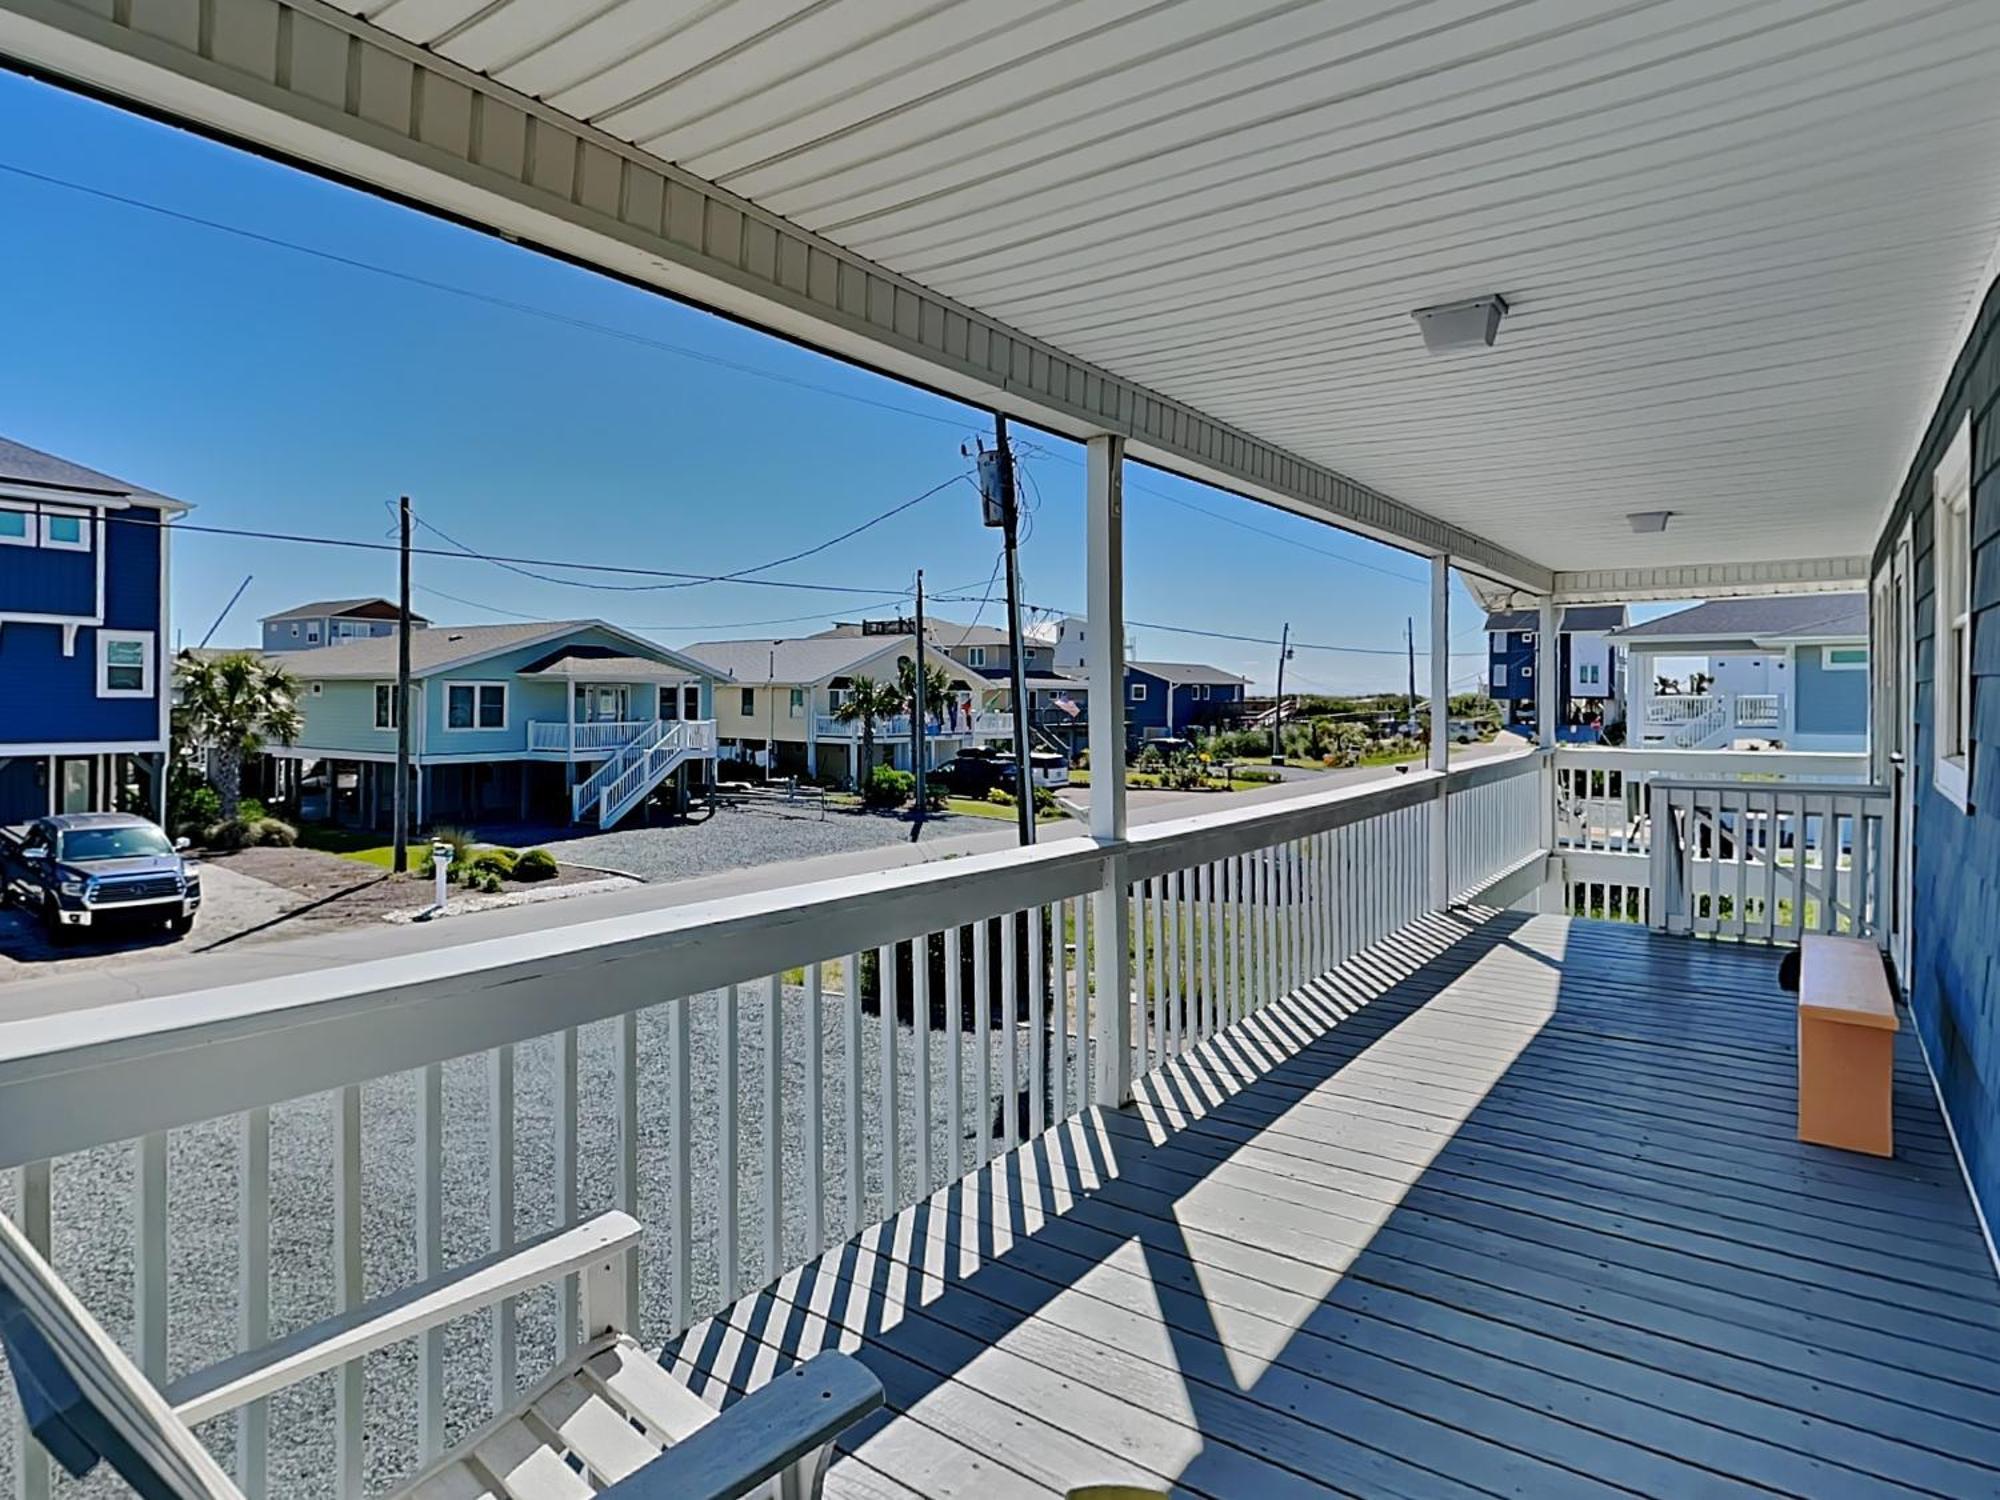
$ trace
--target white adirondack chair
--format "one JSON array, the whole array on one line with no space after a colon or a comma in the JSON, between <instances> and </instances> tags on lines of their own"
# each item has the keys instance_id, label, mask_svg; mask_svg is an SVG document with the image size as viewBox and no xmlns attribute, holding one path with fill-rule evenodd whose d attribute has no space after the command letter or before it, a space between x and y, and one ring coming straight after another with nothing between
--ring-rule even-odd
<instances>
[{"instance_id":1,"label":"white adirondack chair","mask_svg":"<svg viewBox=\"0 0 2000 1500\"><path fill-rule=\"evenodd\" d=\"M78 1476L103 1459L145 1500L244 1500L238 1487L192 1434L191 1426L519 1292L574 1274L581 1275L586 1342L515 1406L399 1491L408 1500L584 1500L807 1499L818 1495L832 1440L882 1402L881 1385L866 1368L844 1354L824 1353L718 1413L672 1378L617 1325L640 1225L615 1210L369 1303L182 1379L163 1394L146 1380L11 1221L0 1215L0 1333L31 1428L53 1459Z\"/></svg>"}]
</instances>

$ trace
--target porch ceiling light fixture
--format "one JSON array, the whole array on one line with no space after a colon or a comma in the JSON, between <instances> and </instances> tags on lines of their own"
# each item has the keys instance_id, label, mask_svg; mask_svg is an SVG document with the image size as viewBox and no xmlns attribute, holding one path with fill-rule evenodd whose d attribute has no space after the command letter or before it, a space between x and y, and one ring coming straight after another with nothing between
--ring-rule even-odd
<instances>
[{"instance_id":1,"label":"porch ceiling light fixture","mask_svg":"<svg viewBox=\"0 0 2000 1500\"><path fill-rule=\"evenodd\" d=\"M1494 294L1461 302L1417 309L1410 314L1419 324L1427 350L1433 353L1493 346L1501 320L1508 310L1508 304L1500 295Z\"/></svg>"},{"instance_id":2,"label":"porch ceiling light fixture","mask_svg":"<svg viewBox=\"0 0 2000 1500\"><path fill-rule=\"evenodd\" d=\"M1670 519L1674 513L1670 511L1653 511L1651 512L1630 513L1626 516L1632 532L1641 534L1654 533L1662 533L1666 530Z\"/></svg>"}]
</instances>

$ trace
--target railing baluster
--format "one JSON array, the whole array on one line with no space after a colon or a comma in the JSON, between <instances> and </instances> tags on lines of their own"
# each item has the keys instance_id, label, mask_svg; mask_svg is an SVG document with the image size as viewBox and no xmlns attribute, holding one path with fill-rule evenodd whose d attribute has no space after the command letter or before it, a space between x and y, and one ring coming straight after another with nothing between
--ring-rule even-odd
<instances>
[{"instance_id":1,"label":"railing baluster","mask_svg":"<svg viewBox=\"0 0 2000 1500\"><path fill-rule=\"evenodd\" d=\"M859 953L848 953L843 962L843 995L845 1091L844 1097L846 1192L845 1226L848 1237L858 1234L862 1224L865 1183L864 1138L861 1092L863 1031L861 993L861 963Z\"/></svg>"},{"instance_id":2,"label":"railing baluster","mask_svg":"<svg viewBox=\"0 0 2000 1500\"><path fill-rule=\"evenodd\" d=\"M1021 937L1017 912L1007 912L1002 919L1002 962L1001 1007L1004 1024L1002 1044L1004 1097L1001 1108L1002 1119L1001 1136L1005 1149L1011 1150L1019 1144L1019 1122L1018 1103L1021 1086L1019 1063L1020 980L1017 947Z\"/></svg>"},{"instance_id":3,"label":"railing baluster","mask_svg":"<svg viewBox=\"0 0 2000 1500\"><path fill-rule=\"evenodd\" d=\"M165 1383L167 1364L168 1309L167 1208L167 1136L157 1132L141 1137L136 1145L137 1163L134 1191L134 1318L136 1359L141 1372L156 1385Z\"/></svg>"},{"instance_id":4,"label":"railing baluster","mask_svg":"<svg viewBox=\"0 0 2000 1500\"><path fill-rule=\"evenodd\" d=\"M880 1154L883 1193L881 1218L891 1217L900 1206L899 1151L900 1118L897 1021L898 993L895 944L878 947L878 1003L880 1078L878 1125L881 1133Z\"/></svg>"},{"instance_id":5,"label":"railing baluster","mask_svg":"<svg viewBox=\"0 0 2000 1500\"><path fill-rule=\"evenodd\" d=\"M238 1311L240 1348L246 1351L259 1349L269 1341L270 1243L270 1113L267 1107L254 1107L240 1116L238 1222ZM268 1401L258 1399L239 1410L237 1424L236 1479L248 1500L260 1500L267 1493L269 1416Z\"/></svg>"},{"instance_id":6,"label":"railing baluster","mask_svg":"<svg viewBox=\"0 0 2000 1500\"><path fill-rule=\"evenodd\" d=\"M1066 930L1067 902L1057 901L1049 909L1051 952L1048 959L1051 983L1048 1025L1049 1109L1051 1121L1059 1122L1068 1117L1069 945Z\"/></svg>"},{"instance_id":7,"label":"railing baluster","mask_svg":"<svg viewBox=\"0 0 2000 1500\"><path fill-rule=\"evenodd\" d=\"M1153 954L1153 981L1151 995L1142 997L1151 1013L1155 1065L1164 1063L1172 1052L1171 1014L1167 1007L1167 954L1164 942L1163 921L1164 891L1167 877L1161 876L1147 881L1147 897Z\"/></svg>"},{"instance_id":8,"label":"railing baluster","mask_svg":"<svg viewBox=\"0 0 2000 1500\"><path fill-rule=\"evenodd\" d=\"M950 1180L955 1182L965 1174L964 1144L963 1071L964 1032L962 963L962 929L955 923L943 933L943 955L945 986L946 1045L944 1063L947 1168Z\"/></svg>"},{"instance_id":9,"label":"railing baluster","mask_svg":"<svg viewBox=\"0 0 2000 1500\"><path fill-rule=\"evenodd\" d=\"M557 1132L556 1177L556 1199L559 1224L573 1225L579 1217L578 1175L578 1031L569 1026L556 1034L557 1066L555 1084L555 1127ZM577 1276L566 1276L559 1290L559 1328L561 1353L576 1349L581 1343Z\"/></svg>"},{"instance_id":10,"label":"railing baluster","mask_svg":"<svg viewBox=\"0 0 2000 1500\"><path fill-rule=\"evenodd\" d=\"M1075 935L1073 989L1075 1000L1073 1011L1075 1062L1073 1073L1074 1086L1071 1113L1081 1114L1090 1105L1092 1072L1090 1050L1092 1031L1091 985L1093 972L1088 918L1090 903L1086 896L1073 897L1073 925Z\"/></svg>"},{"instance_id":11,"label":"railing baluster","mask_svg":"<svg viewBox=\"0 0 2000 1500\"><path fill-rule=\"evenodd\" d=\"M692 1154L691 1021L692 997L676 997L668 1002L667 1021L671 1093L668 1132L672 1176L669 1269L672 1303L670 1335L685 1331L693 1319L692 1276Z\"/></svg>"},{"instance_id":12,"label":"railing baluster","mask_svg":"<svg viewBox=\"0 0 2000 1500\"><path fill-rule=\"evenodd\" d=\"M1137 1023L1133 1032L1136 1061L1135 1074L1142 1075L1150 1069L1154 1055L1153 1026L1150 1018L1147 925L1148 904L1146 896L1151 881L1135 881L1132 886L1133 919L1132 923L1133 969Z\"/></svg>"},{"instance_id":13,"label":"railing baluster","mask_svg":"<svg viewBox=\"0 0 2000 1500\"><path fill-rule=\"evenodd\" d=\"M501 1045L489 1053L488 1098L489 1241L494 1251L505 1251L515 1244L515 1051L513 1045ZM517 1396L516 1300L509 1298L495 1304L491 1310L493 1400L495 1413L509 1410Z\"/></svg>"},{"instance_id":14,"label":"railing baluster","mask_svg":"<svg viewBox=\"0 0 2000 1500\"><path fill-rule=\"evenodd\" d=\"M17 1170L14 1221L28 1241L46 1260L51 1257L52 1202L52 1164L46 1160L25 1163ZM47 1452L32 1437L25 1416L16 1401L14 1415L16 1473L14 1492L17 1500L49 1500L51 1474Z\"/></svg>"},{"instance_id":15,"label":"railing baluster","mask_svg":"<svg viewBox=\"0 0 2000 1500\"><path fill-rule=\"evenodd\" d=\"M1204 864L1193 869L1194 889L1191 958L1191 986L1196 998L1195 1034L1200 1041L1213 1036L1215 1029L1214 1001L1211 974L1213 958L1213 916L1210 877L1212 866Z\"/></svg>"},{"instance_id":16,"label":"railing baluster","mask_svg":"<svg viewBox=\"0 0 2000 1500\"><path fill-rule=\"evenodd\" d=\"M912 973L911 1002L914 1046L913 1077L916 1095L913 1116L916 1127L913 1170L917 1185L916 1198L928 1196L933 1186L932 1161L933 1093L929 971L930 934L922 934L911 940Z\"/></svg>"},{"instance_id":17,"label":"railing baluster","mask_svg":"<svg viewBox=\"0 0 2000 1500\"><path fill-rule=\"evenodd\" d=\"M436 1276L443 1271L442 1223L443 1174L442 1065L434 1062L419 1069L416 1190L417 1197L416 1270L419 1281ZM434 1327L418 1335L418 1447L420 1463L428 1463L443 1453L445 1444L443 1389L443 1329Z\"/></svg>"},{"instance_id":18,"label":"railing baluster","mask_svg":"<svg viewBox=\"0 0 2000 1500\"><path fill-rule=\"evenodd\" d=\"M334 1292L338 1310L351 1310L366 1298L362 1237L362 1090L358 1084L341 1088L333 1097L334 1241ZM352 1361L335 1373L335 1492L343 1497L363 1494L365 1373L362 1361Z\"/></svg>"},{"instance_id":19,"label":"railing baluster","mask_svg":"<svg viewBox=\"0 0 2000 1500\"><path fill-rule=\"evenodd\" d=\"M1028 1033L1028 1136L1036 1136L1046 1129L1045 1087L1048 1079L1046 966L1044 921L1047 908L1037 905L1026 910L1028 959L1027 994L1029 1016Z\"/></svg>"},{"instance_id":20,"label":"railing baluster","mask_svg":"<svg viewBox=\"0 0 2000 1500\"><path fill-rule=\"evenodd\" d=\"M816 1257L824 1250L826 1242L823 1057L824 1033L822 1012L823 990L823 964L817 961L805 967L804 1053L804 1091L802 1129L808 1233L808 1257Z\"/></svg>"},{"instance_id":21,"label":"railing baluster","mask_svg":"<svg viewBox=\"0 0 2000 1500\"><path fill-rule=\"evenodd\" d=\"M1178 1055L1184 1048L1181 1002L1182 947L1180 925L1181 902L1178 891L1182 872L1174 871L1163 877L1161 902L1165 941L1161 956L1164 980L1161 997L1166 1009L1164 1050L1168 1056Z\"/></svg>"},{"instance_id":22,"label":"railing baluster","mask_svg":"<svg viewBox=\"0 0 2000 1500\"><path fill-rule=\"evenodd\" d=\"M974 1058L975 1126L977 1133L977 1158L982 1164L993 1155L990 1123L993 1106L992 1085L992 1028L989 919L981 918L974 923L974 1027L978 1047Z\"/></svg>"},{"instance_id":23,"label":"railing baluster","mask_svg":"<svg viewBox=\"0 0 2000 1500\"><path fill-rule=\"evenodd\" d=\"M741 1266L738 1244L740 1201L739 1140L739 986L730 983L723 992L718 1029L717 1107L719 1119L717 1162L718 1190L717 1246L721 1301L725 1306L738 1300Z\"/></svg>"},{"instance_id":24,"label":"railing baluster","mask_svg":"<svg viewBox=\"0 0 2000 1500\"><path fill-rule=\"evenodd\" d=\"M783 1054L782 975L772 975L766 980L763 1030L762 1131L763 1160L760 1186L762 1223L762 1264L764 1281L775 1280L781 1268L784 1197L782 1177L782 1078Z\"/></svg>"}]
</instances>

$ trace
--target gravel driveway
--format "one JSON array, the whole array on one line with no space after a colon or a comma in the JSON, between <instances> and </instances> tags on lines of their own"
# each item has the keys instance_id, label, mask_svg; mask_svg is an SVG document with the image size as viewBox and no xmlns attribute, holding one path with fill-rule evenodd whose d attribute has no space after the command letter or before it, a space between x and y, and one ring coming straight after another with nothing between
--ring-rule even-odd
<instances>
[{"instance_id":1,"label":"gravel driveway","mask_svg":"<svg viewBox=\"0 0 2000 1500\"><path fill-rule=\"evenodd\" d=\"M231 1352L237 1319L238 1122L232 1119L173 1131L169 1149L169 1376L178 1376ZM697 1316L720 1302L718 1145L723 1108L734 1109L738 1126L741 1290L761 1285L765 989L745 987L739 999L737 1092L719 1097L720 995L696 996L690 1004L693 1303ZM271 1330L275 1337L332 1311L332 1096L320 1095L272 1109ZM55 1169L55 1266L122 1344L132 1336L132 1147L109 1147L62 1160ZM363 1087L364 1258L373 1294L415 1281L416 1073L401 1073ZM641 1337L651 1347L666 1337L672 1303L664 1259L672 1228L668 1006L640 1013L640 1217L648 1232ZM447 1264L487 1252L491 1062L479 1055L443 1067L444 1237ZM554 1224L556 1042L545 1037L516 1048L516 1232L524 1237ZM329 1497L334 1384L326 1375L271 1401L271 1494ZM579 1031L579 1199L584 1214L611 1204L615 1169L614 1021ZM808 1256L809 1214L800 1194L805 1156L805 990L783 988L779 1135L787 1185L781 1259L788 1266ZM370 1490L409 1475L414 1464L416 1349L407 1343L369 1358L367 1423ZM821 1000L826 1225L832 1242L845 1236L845 999L831 993ZM475 1315L446 1329L446 1400L452 1441L490 1416L490 1318ZM964 1113L956 1125L944 1118L946 1038L936 1036L930 1053L933 1179L944 1181L953 1129L965 1140L997 1113L1005 1032L989 1036L994 1095L983 1104L973 1099L975 1041L963 1043ZM879 1145L880 1019L864 1016L859 1074L864 1142L863 1223L883 1215ZM521 1375L530 1379L553 1358L555 1298L546 1291L520 1299ZM908 1111L919 1066L910 1028L898 1028L903 1185L911 1192L917 1128ZM0 1492L12 1492L13 1391L0 1374ZM227 1463L234 1446L233 1419L207 1424L201 1435ZM122 1494L101 1476L63 1493ZM0 1174L0 1201L13 1202L12 1173ZM1025 1030L1016 1033L1023 1078L1028 1054Z\"/></svg>"},{"instance_id":2,"label":"gravel driveway","mask_svg":"<svg viewBox=\"0 0 2000 1500\"><path fill-rule=\"evenodd\" d=\"M764 805L722 808L698 821L590 835L546 845L560 862L576 862L623 871L651 882L667 882L754 866L781 865L815 857L908 843L911 825L898 817L850 812L829 812L822 818L816 810L792 810ZM933 818L932 828L975 822L971 819Z\"/></svg>"}]
</instances>

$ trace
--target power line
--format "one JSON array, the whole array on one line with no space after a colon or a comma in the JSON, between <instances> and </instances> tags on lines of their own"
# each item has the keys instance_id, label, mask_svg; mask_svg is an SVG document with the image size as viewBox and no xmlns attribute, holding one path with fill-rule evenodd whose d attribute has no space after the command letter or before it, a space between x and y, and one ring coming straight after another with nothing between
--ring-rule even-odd
<instances>
[{"instance_id":1,"label":"power line","mask_svg":"<svg viewBox=\"0 0 2000 1500\"><path fill-rule=\"evenodd\" d=\"M592 332L723 369L965 431L969 424L958 418L922 411L796 377L788 376L687 346L491 293L487 293L189 212L0 160L0 171L52 187L74 192L275 248L577 329Z\"/></svg>"},{"instance_id":2,"label":"power line","mask_svg":"<svg viewBox=\"0 0 2000 1500\"><path fill-rule=\"evenodd\" d=\"M692 578L684 582L626 585L593 585L540 572L483 554L419 515L417 523L457 548L465 556L490 562L522 576L556 585L624 592L653 592L697 586L717 582L762 582L752 576L820 553L912 508L968 476L963 472L885 510L834 537L780 558L707 578ZM550 563L557 567L580 566L562 563Z\"/></svg>"}]
</instances>

